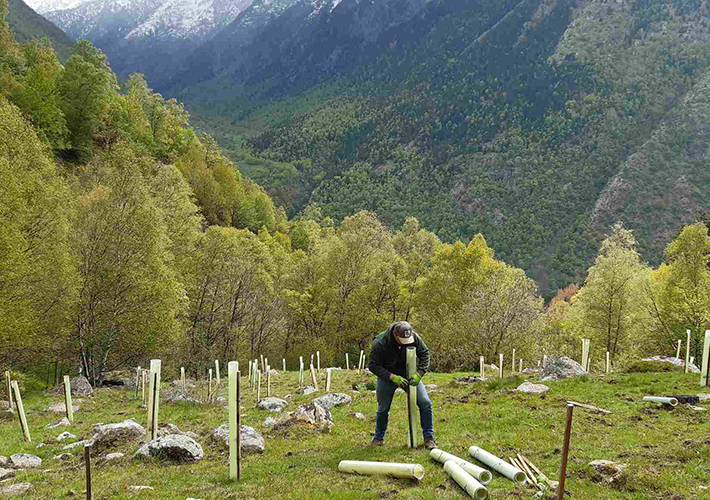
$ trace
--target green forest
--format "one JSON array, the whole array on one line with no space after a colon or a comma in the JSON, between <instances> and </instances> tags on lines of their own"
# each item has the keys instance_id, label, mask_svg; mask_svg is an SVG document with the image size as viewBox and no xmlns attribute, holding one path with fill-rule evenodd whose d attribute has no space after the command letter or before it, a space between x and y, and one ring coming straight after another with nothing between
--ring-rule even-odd
<instances>
[{"instance_id":1,"label":"green forest","mask_svg":"<svg viewBox=\"0 0 710 500\"><path fill-rule=\"evenodd\" d=\"M209 135L196 133L182 104L152 91L141 74L133 75L120 86L103 53L86 41L78 42L63 66L46 38L18 44L5 20L7 4L2 0L0 15L0 211L0 370L22 370L48 380L78 364L93 384L108 370L145 363L151 356L202 374L215 359L244 361L263 355L290 362L319 349L325 365L342 364L346 352L354 359L393 320L408 319L430 346L436 371L471 369L479 359L516 348L521 358L538 359L544 354L576 354L581 338L592 338L592 358L600 364L607 349L618 369L646 354L670 353L687 328L699 333L710 322L710 237L703 221L684 226L665 249L663 263L653 268L642 261L634 233L620 224L610 226L584 282L563 289L546 305L535 282L521 269L500 260L480 233L460 241L447 241L408 214L406 205L397 206L401 221L366 209L336 220L314 204L290 219L261 187L242 174ZM357 167L348 174L353 183L366 179L367 167ZM700 358L700 336L695 334L691 354ZM239 161L257 168L260 162L245 153ZM414 189L399 179L392 190ZM290 165L273 162L287 176ZM314 168L304 159L301 168Z\"/></svg>"},{"instance_id":2,"label":"green forest","mask_svg":"<svg viewBox=\"0 0 710 500\"><path fill-rule=\"evenodd\" d=\"M213 134L228 153L292 218L310 203L337 221L360 210L373 210L387 226L398 228L412 215L444 242L469 241L480 232L503 260L526 270L547 301L560 289L583 280L610 226L620 219L635 233L642 259L658 266L675 231L705 212L708 189L705 125L710 118L708 76L710 48L705 38L710 21L704 2L671 0L519 2L479 0L430 2L420 16L388 31L352 57L351 65L331 71L316 66L311 72L298 71L301 66L311 67L309 51L251 75L218 77L177 93L192 112L196 123ZM337 29L306 41L314 46L338 46Z\"/></svg>"}]
</instances>

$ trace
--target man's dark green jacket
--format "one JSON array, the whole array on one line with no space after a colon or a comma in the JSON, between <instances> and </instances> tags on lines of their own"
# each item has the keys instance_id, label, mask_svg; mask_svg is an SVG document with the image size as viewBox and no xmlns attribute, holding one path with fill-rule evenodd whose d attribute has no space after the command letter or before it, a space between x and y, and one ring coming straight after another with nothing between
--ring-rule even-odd
<instances>
[{"instance_id":1,"label":"man's dark green jacket","mask_svg":"<svg viewBox=\"0 0 710 500\"><path fill-rule=\"evenodd\" d=\"M417 371L423 375L429 370L430 364L430 353L425 343L415 331L413 331L414 343L405 346L399 345L392 335L393 323L387 330L376 336L372 343L369 359L368 369L377 376L384 379L389 380L390 374L400 375L406 378L406 347L415 347L417 355Z\"/></svg>"}]
</instances>

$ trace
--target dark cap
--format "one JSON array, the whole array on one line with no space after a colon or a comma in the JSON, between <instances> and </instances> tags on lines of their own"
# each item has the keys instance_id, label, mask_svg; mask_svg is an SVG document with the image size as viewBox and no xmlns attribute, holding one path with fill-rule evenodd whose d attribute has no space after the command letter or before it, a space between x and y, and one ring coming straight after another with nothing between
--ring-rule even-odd
<instances>
[{"instance_id":1,"label":"dark cap","mask_svg":"<svg viewBox=\"0 0 710 500\"><path fill-rule=\"evenodd\" d=\"M409 323L405 321L399 321L394 324L393 328L393 332L395 336L399 338L399 343L405 345L414 343L413 329Z\"/></svg>"}]
</instances>

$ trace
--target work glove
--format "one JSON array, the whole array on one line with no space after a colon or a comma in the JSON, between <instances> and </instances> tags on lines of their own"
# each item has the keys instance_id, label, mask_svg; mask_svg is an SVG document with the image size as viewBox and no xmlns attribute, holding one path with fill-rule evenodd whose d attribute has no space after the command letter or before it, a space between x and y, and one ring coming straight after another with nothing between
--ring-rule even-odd
<instances>
[{"instance_id":1,"label":"work glove","mask_svg":"<svg viewBox=\"0 0 710 500\"><path fill-rule=\"evenodd\" d=\"M391 381L404 390L408 388L409 384L407 380L404 377L396 375L392 377Z\"/></svg>"},{"instance_id":2,"label":"work glove","mask_svg":"<svg viewBox=\"0 0 710 500\"><path fill-rule=\"evenodd\" d=\"M420 382L422 378L420 374L419 373L415 373L409 380L409 385L412 386L417 386Z\"/></svg>"}]
</instances>

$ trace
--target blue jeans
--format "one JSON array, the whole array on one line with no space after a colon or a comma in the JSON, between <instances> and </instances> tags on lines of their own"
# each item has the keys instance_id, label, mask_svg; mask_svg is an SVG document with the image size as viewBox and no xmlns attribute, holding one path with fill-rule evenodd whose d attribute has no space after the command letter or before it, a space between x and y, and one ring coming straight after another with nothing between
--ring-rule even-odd
<instances>
[{"instance_id":1,"label":"blue jeans","mask_svg":"<svg viewBox=\"0 0 710 500\"><path fill-rule=\"evenodd\" d=\"M398 386L391 381L383 379L378 377L376 393L377 393L378 407L376 419L375 439L383 440L387 429L389 417L389 412L394 394ZM433 418L432 403L422 381L416 386L417 404L419 408L422 431L424 439L433 438L434 433L433 428Z\"/></svg>"}]
</instances>

